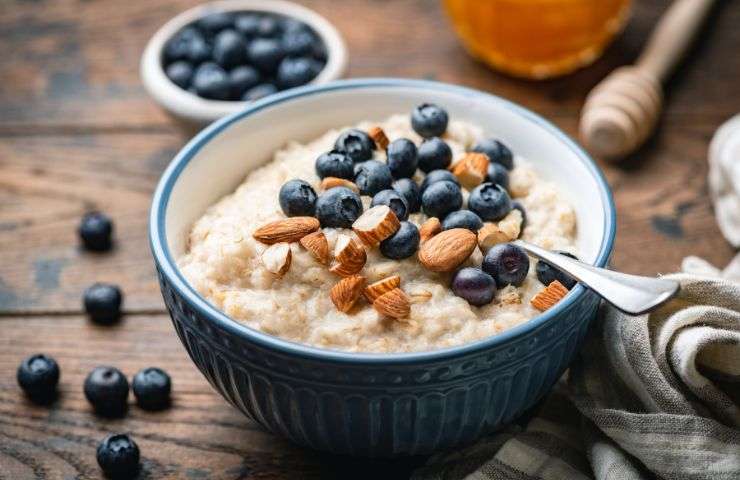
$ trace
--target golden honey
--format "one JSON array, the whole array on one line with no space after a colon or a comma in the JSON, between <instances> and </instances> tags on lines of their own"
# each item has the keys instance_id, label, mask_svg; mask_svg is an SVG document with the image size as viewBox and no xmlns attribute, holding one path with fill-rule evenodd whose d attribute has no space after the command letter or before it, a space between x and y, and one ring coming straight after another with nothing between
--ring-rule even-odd
<instances>
[{"instance_id":1,"label":"golden honey","mask_svg":"<svg viewBox=\"0 0 740 480\"><path fill-rule=\"evenodd\" d=\"M540 79L566 74L591 63L598 58L609 43L622 29L628 16L631 0L444 0L444 5L456 31L471 54L499 70L520 77Z\"/></svg>"}]
</instances>

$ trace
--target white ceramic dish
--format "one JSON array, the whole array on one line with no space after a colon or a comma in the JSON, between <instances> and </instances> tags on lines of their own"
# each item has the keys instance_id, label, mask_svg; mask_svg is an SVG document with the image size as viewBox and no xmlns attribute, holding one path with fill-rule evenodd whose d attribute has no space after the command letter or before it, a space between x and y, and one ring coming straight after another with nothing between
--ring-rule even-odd
<instances>
[{"instance_id":1,"label":"white ceramic dish","mask_svg":"<svg viewBox=\"0 0 740 480\"><path fill-rule=\"evenodd\" d=\"M348 54L344 40L334 26L316 12L297 4L281 0L221 0L203 4L185 11L170 20L155 33L148 43L141 58L140 75L145 88L155 101L177 118L191 124L202 126L222 117L245 109L247 102L210 100L201 98L178 87L168 79L162 66L162 51L167 41L183 27L208 14L218 11L259 11L280 14L300 20L311 27L325 43L327 50L327 63L317 77L312 80L309 85L323 84L342 77L347 68Z\"/></svg>"}]
</instances>

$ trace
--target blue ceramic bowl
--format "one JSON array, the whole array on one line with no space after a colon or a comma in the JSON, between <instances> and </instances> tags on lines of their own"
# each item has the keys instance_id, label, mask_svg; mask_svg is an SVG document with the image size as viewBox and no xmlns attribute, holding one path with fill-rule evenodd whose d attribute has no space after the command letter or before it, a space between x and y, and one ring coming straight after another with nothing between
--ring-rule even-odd
<instances>
[{"instance_id":1,"label":"blue ceramic bowl","mask_svg":"<svg viewBox=\"0 0 740 480\"><path fill-rule=\"evenodd\" d=\"M529 111L500 98L470 89L433 82L392 79L359 79L291 90L252 104L243 111L220 120L201 132L179 153L163 175L154 197L150 220L150 240L164 298L176 331L195 364L227 401L267 429L308 447L343 454L381 457L426 453L467 443L515 419L544 396L573 359L597 310L597 296L578 285L560 303L536 318L493 337L457 347L418 353L388 354L360 354L326 350L289 342L239 324L212 306L187 283L174 261L184 251L188 229L210 204L233 190L250 170L269 160L272 153L290 140L306 141L330 129L369 119L381 119L393 113L408 112L416 105L429 100L446 107L452 119L464 119L481 125L487 133L502 138L517 153L531 161L544 176L558 183L575 206L579 229L578 246L583 259L601 267L607 265L615 233L615 210L607 183L588 155L556 127Z\"/></svg>"}]
</instances>

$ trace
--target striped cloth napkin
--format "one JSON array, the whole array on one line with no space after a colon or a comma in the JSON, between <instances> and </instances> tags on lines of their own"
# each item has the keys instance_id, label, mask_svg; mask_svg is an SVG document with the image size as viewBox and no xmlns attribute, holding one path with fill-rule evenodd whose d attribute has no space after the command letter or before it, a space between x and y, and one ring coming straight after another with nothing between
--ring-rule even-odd
<instances>
[{"instance_id":1,"label":"striped cloth napkin","mask_svg":"<svg viewBox=\"0 0 740 480\"><path fill-rule=\"evenodd\" d=\"M678 297L657 311L640 317L629 317L608 306L603 307L578 358L526 427L511 427L462 451L433 457L412 475L412 480L487 480L491 479L542 480L608 479L621 480L660 478L673 479L740 479L740 297L740 283L721 278L682 273L667 276L681 281L682 288Z\"/></svg>"}]
</instances>

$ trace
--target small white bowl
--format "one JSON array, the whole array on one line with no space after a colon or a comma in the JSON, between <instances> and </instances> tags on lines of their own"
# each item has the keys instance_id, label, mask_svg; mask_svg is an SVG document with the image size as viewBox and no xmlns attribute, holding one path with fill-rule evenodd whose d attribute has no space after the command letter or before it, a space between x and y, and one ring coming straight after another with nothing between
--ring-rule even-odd
<instances>
[{"instance_id":1,"label":"small white bowl","mask_svg":"<svg viewBox=\"0 0 740 480\"><path fill-rule=\"evenodd\" d=\"M327 51L327 62L322 70L308 85L324 84L342 77L346 70L348 59L347 49L344 40L334 26L326 19L310 9L291 2L280 0L221 0L203 4L185 11L173 18L161 27L152 37L143 52L140 67L140 75L144 86L153 99L172 115L188 123L202 126L222 117L243 110L248 102L211 100L199 97L179 87L168 79L162 65L162 51L167 41L185 26L209 14L221 11L252 11L278 14L296 19L310 26L325 44Z\"/></svg>"}]
</instances>

